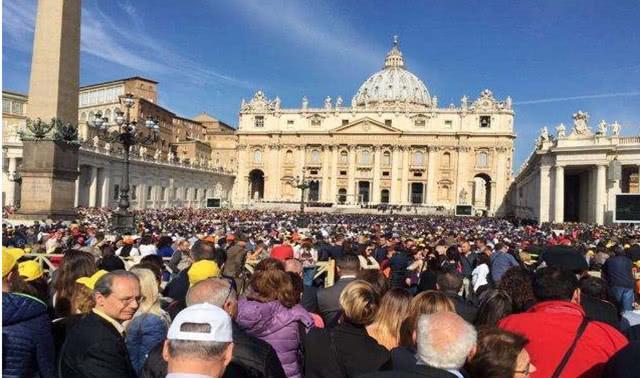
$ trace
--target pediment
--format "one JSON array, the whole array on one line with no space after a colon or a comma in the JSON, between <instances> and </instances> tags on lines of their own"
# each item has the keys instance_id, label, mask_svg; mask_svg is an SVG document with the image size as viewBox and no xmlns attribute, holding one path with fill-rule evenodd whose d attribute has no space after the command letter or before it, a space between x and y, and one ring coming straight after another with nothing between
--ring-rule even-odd
<instances>
[{"instance_id":1,"label":"pediment","mask_svg":"<svg viewBox=\"0 0 640 378\"><path fill-rule=\"evenodd\" d=\"M342 134L385 134L389 135L394 134L402 134L402 131L398 129L380 122L368 117L365 117L333 129L329 131L329 133Z\"/></svg>"}]
</instances>

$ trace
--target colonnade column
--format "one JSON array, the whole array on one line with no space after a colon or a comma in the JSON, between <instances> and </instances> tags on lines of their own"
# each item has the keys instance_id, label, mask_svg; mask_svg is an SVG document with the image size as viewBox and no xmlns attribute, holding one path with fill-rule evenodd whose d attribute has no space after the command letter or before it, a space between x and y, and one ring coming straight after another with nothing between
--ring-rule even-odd
<instances>
[{"instance_id":1,"label":"colonnade column","mask_svg":"<svg viewBox=\"0 0 640 378\"><path fill-rule=\"evenodd\" d=\"M74 207L78 207L80 203L80 182L82 178L82 170L80 165L79 168L79 174L75 182L75 192L74 203Z\"/></svg>"},{"instance_id":2,"label":"colonnade column","mask_svg":"<svg viewBox=\"0 0 640 378\"><path fill-rule=\"evenodd\" d=\"M332 147L328 146L323 147L322 166L322 177L321 188L320 201L325 202L331 202L329 198L330 194L329 189L330 191L330 171L331 148Z\"/></svg>"},{"instance_id":3,"label":"colonnade column","mask_svg":"<svg viewBox=\"0 0 640 378\"><path fill-rule=\"evenodd\" d=\"M373 180L371 200L372 203L376 204L380 203L380 191L381 193L380 183L381 151L382 153L381 149L378 145L373 147L374 155L374 163Z\"/></svg>"},{"instance_id":4,"label":"colonnade column","mask_svg":"<svg viewBox=\"0 0 640 378\"><path fill-rule=\"evenodd\" d=\"M331 202L337 202L337 188L338 166L338 150L339 150L338 146L332 146L332 151L331 174L331 182L328 201Z\"/></svg>"},{"instance_id":5,"label":"colonnade column","mask_svg":"<svg viewBox=\"0 0 640 378\"><path fill-rule=\"evenodd\" d=\"M17 204L15 202L16 192L16 182L14 181L17 168L17 158L11 157L10 159L9 157L8 174L9 178L7 192L4 205L8 205L12 206Z\"/></svg>"},{"instance_id":6,"label":"colonnade column","mask_svg":"<svg viewBox=\"0 0 640 378\"><path fill-rule=\"evenodd\" d=\"M550 166L544 165L540 165L540 192L539 211L540 209L539 218L539 223L549 222L550 218L550 205L549 201L550 195Z\"/></svg>"},{"instance_id":7,"label":"colonnade column","mask_svg":"<svg viewBox=\"0 0 640 378\"><path fill-rule=\"evenodd\" d=\"M564 167L560 165L555 167L555 174L554 179L555 183L554 198L554 222L560 223L564 222L564 183L565 179L564 174Z\"/></svg>"},{"instance_id":8,"label":"colonnade column","mask_svg":"<svg viewBox=\"0 0 640 378\"><path fill-rule=\"evenodd\" d=\"M403 155L402 164L402 168L401 193L400 204L404 204L409 202L408 199L408 180L409 170L410 148L407 146L403 146L402 149Z\"/></svg>"},{"instance_id":9,"label":"colonnade column","mask_svg":"<svg viewBox=\"0 0 640 378\"><path fill-rule=\"evenodd\" d=\"M90 170L89 191L89 207L97 207L98 187L98 168L95 166L90 166Z\"/></svg>"},{"instance_id":10,"label":"colonnade column","mask_svg":"<svg viewBox=\"0 0 640 378\"><path fill-rule=\"evenodd\" d=\"M347 203L356 204L357 200L355 190L356 153L357 153L355 146L349 146L349 160L348 173L347 196Z\"/></svg>"},{"instance_id":11,"label":"colonnade column","mask_svg":"<svg viewBox=\"0 0 640 378\"><path fill-rule=\"evenodd\" d=\"M606 202L606 165L597 165L596 185L595 212L595 223L600 224L604 224L604 210Z\"/></svg>"},{"instance_id":12,"label":"colonnade column","mask_svg":"<svg viewBox=\"0 0 640 378\"><path fill-rule=\"evenodd\" d=\"M428 152L427 178L426 193L426 201L425 201L427 205L435 205L434 199L437 194L437 184L435 181L435 176L436 162L435 164L436 156L436 152L434 147L429 147Z\"/></svg>"},{"instance_id":13,"label":"colonnade column","mask_svg":"<svg viewBox=\"0 0 640 378\"><path fill-rule=\"evenodd\" d=\"M100 207L109 207L110 199L110 177L111 171L107 168L103 168L102 180L101 185L101 202Z\"/></svg>"}]
</instances>

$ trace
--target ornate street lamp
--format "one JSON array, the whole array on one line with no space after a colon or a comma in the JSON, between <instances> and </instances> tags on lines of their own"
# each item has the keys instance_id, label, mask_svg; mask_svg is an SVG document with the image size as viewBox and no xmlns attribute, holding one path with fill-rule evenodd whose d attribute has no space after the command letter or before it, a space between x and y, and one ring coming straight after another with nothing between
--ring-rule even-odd
<instances>
[{"instance_id":1,"label":"ornate street lamp","mask_svg":"<svg viewBox=\"0 0 640 378\"><path fill-rule=\"evenodd\" d=\"M293 186L301 190L300 207L300 213L304 213L305 204L305 200L304 193L305 195L305 190L309 189L310 185L310 183L305 179L304 172L305 168L303 166L303 174L301 178L298 174L291 182Z\"/></svg>"},{"instance_id":2,"label":"ornate street lamp","mask_svg":"<svg viewBox=\"0 0 640 378\"><path fill-rule=\"evenodd\" d=\"M131 148L136 145L152 145L156 143L158 139L159 129L158 119L150 118L145 119L144 125L149 131L146 135L141 132L137 126L137 121L130 119L130 110L136 102L132 94L128 93L120 98L121 102L125 107L126 113L118 110L115 114L115 125L108 123L108 118L102 116L100 112L96 113L94 119L89 121L88 124L99 132L101 139L111 143L119 143L123 146L124 154L124 172L121 187L119 193L118 209L115 213L112 222L112 226L115 231L119 231L125 233L133 232L135 228L133 216L128 210L130 206L129 197L129 158Z\"/></svg>"}]
</instances>

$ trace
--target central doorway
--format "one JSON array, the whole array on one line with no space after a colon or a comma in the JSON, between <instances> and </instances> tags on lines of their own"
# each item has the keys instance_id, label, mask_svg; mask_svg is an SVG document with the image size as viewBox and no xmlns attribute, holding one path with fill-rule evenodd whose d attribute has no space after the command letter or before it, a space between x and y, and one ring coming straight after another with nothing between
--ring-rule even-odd
<instances>
[{"instance_id":1,"label":"central doorway","mask_svg":"<svg viewBox=\"0 0 640 378\"><path fill-rule=\"evenodd\" d=\"M264 172L258 169L255 169L250 172L249 176L250 190L250 198L253 200L260 200L264 198Z\"/></svg>"},{"instance_id":2,"label":"central doorway","mask_svg":"<svg viewBox=\"0 0 640 378\"><path fill-rule=\"evenodd\" d=\"M307 200L310 202L317 202L319 201L320 191L320 184L318 180L314 180L309 183L309 187L308 196Z\"/></svg>"},{"instance_id":3,"label":"central doorway","mask_svg":"<svg viewBox=\"0 0 640 378\"><path fill-rule=\"evenodd\" d=\"M358 184L358 194L359 202L362 203L369 203L370 201L370 182L368 181L359 181Z\"/></svg>"},{"instance_id":4,"label":"central doorway","mask_svg":"<svg viewBox=\"0 0 640 378\"><path fill-rule=\"evenodd\" d=\"M410 202L413 204L421 204L423 203L424 193L424 184L422 183L411 183L411 185L410 189L411 192L410 197L411 195Z\"/></svg>"}]
</instances>

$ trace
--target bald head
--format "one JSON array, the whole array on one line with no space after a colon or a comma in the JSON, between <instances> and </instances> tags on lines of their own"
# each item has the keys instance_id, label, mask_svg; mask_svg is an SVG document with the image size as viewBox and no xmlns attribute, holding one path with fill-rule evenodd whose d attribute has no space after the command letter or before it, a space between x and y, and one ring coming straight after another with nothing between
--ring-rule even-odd
<instances>
[{"instance_id":1,"label":"bald head","mask_svg":"<svg viewBox=\"0 0 640 378\"><path fill-rule=\"evenodd\" d=\"M302 276L303 271L303 267L301 261L297 259L286 259L284 263L286 272L291 272L296 274Z\"/></svg>"},{"instance_id":2,"label":"bald head","mask_svg":"<svg viewBox=\"0 0 640 378\"><path fill-rule=\"evenodd\" d=\"M464 364L468 356L474 352L476 344L477 334L475 328L454 312L438 312L433 314L420 316L417 326L417 357L421 362L434 367L444 369L460 369Z\"/></svg>"},{"instance_id":3,"label":"bald head","mask_svg":"<svg viewBox=\"0 0 640 378\"><path fill-rule=\"evenodd\" d=\"M237 293L233 290L229 281L218 278L210 278L199 282L189 289L186 298L187 307L195 304L208 303L217 306L225 310L233 319L237 313Z\"/></svg>"}]
</instances>

